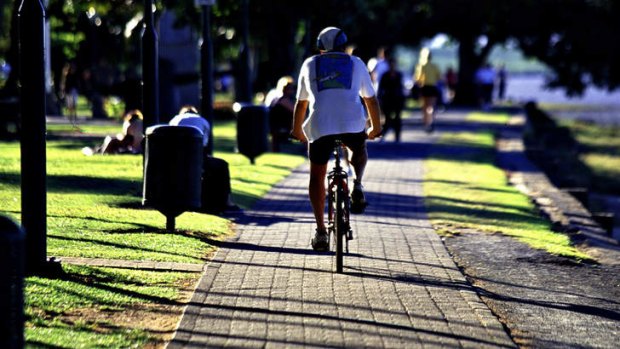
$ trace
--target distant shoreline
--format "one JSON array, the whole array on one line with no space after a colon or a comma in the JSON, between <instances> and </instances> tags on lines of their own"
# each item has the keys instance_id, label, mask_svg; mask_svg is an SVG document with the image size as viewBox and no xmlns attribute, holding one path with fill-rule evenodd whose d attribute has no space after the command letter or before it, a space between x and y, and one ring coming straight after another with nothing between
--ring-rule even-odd
<instances>
[{"instance_id":1,"label":"distant shoreline","mask_svg":"<svg viewBox=\"0 0 620 349\"><path fill-rule=\"evenodd\" d=\"M592 87L588 87L585 93L582 97L578 97L570 98L566 96L564 90L560 89L549 90L544 87L545 79L543 74L521 73L517 73L508 75L507 82L506 96L510 100L519 103L534 101L538 103L567 104L579 104L606 107L613 109L620 109L620 90L615 91L610 93L605 90Z\"/></svg>"}]
</instances>

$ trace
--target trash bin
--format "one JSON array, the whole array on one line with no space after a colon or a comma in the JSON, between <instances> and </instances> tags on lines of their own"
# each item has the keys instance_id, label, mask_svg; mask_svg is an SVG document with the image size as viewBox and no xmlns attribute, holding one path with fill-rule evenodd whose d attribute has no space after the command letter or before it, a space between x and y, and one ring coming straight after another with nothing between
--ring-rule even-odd
<instances>
[{"instance_id":1,"label":"trash bin","mask_svg":"<svg viewBox=\"0 0 620 349\"><path fill-rule=\"evenodd\" d=\"M24 333L23 293L25 250L25 235L20 226L7 217L0 216L0 348L24 348L24 342L23 331Z\"/></svg>"},{"instance_id":2,"label":"trash bin","mask_svg":"<svg viewBox=\"0 0 620 349\"><path fill-rule=\"evenodd\" d=\"M237 114L237 145L239 152L249 158L251 163L255 164L255 158L268 151L269 147L268 137L269 129L269 116L267 107L259 105L241 105Z\"/></svg>"},{"instance_id":3,"label":"trash bin","mask_svg":"<svg viewBox=\"0 0 620 349\"><path fill-rule=\"evenodd\" d=\"M201 177L203 165L203 137L201 131L191 126L179 126L157 125L146 129L146 142L144 168L143 205L155 208L167 217L167 228L170 232L175 229L175 217L188 210L201 208Z\"/></svg>"}]
</instances>

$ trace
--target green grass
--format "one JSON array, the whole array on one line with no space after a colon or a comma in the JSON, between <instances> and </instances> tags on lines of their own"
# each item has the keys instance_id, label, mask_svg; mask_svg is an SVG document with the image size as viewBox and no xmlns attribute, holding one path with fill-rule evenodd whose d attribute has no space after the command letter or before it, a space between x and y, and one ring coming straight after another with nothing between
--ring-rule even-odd
<instances>
[{"instance_id":1,"label":"green grass","mask_svg":"<svg viewBox=\"0 0 620 349\"><path fill-rule=\"evenodd\" d=\"M436 145L435 150L425 162L425 177L424 192L430 220L437 230L448 235L455 233L464 228L490 233L501 233L515 238L537 249L542 249L554 254L589 261L589 257L572 246L568 236L550 231L550 224L537 214L535 208L528 198L507 183L504 172L494 165L495 152L494 147L494 136L491 128L483 128L481 132L451 132L443 135ZM479 113L470 115L466 122L484 123L490 126L503 124L508 120L508 114L483 114Z\"/></svg>"},{"instance_id":2,"label":"green grass","mask_svg":"<svg viewBox=\"0 0 620 349\"><path fill-rule=\"evenodd\" d=\"M231 235L231 221L222 217L186 211L176 218L176 233L165 232L165 218L160 212L141 207L142 177L142 157L129 155L105 156L84 156L81 152L82 147L95 145L107 134L114 134L120 130L120 124L109 126L82 125L84 132L101 137L96 139L61 138L47 142L47 255L74 257L90 257L131 260L201 263L215 250L213 242ZM27 321L26 338L29 346L76 347L139 347L159 340L157 334L131 322L119 325L115 322L126 313L146 307L178 306L180 289L192 288L199 275L195 273L178 273L71 266L63 263L63 275L51 278L33 276L26 278L25 289ZM305 160L303 155L265 154L256 159L256 166L241 155L234 153L235 127L234 122L222 122L215 125L215 155L229 161L234 200L243 207L249 207L295 167ZM18 142L0 142L0 213L19 220L21 211L20 174L20 148ZM71 127L51 125L48 132L52 135L71 130ZM75 314L91 314L86 317Z\"/></svg>"},{"instance_id":3,"label":"green grass","mask_svg":"<svg viewBox=\"0 0 620 349\"><path fill-rule=\"evenodd\" d=\"M138 347L153 339L145 332L138 328L122 327L106 318L93 315L97 313L115 315L121 314L128 309L132 309L144 304L154 303L163 304L176 304L179 297L179 287L191 276L186 273L154 272L90 267L64 266L65 275L59 278L29 277L25 290L27 297L26 315L29 319L26 331L26 337L30 345L41 344L54 347L89 348L96 347L104 348Z\"/></svg>"},{"instance_id":4,"label":"green grass","mask_svg":"<svg viewBox=\"0 0 620 349\"><path fill-rule=\"evenodd\" d=\"M569 128L573 136L579 144L579 160L589 169L591 189L600 193L620 195L620 127L616 126L602 126L589 122L564 120L560 122L560 125Z\"/></svg>"}]
</instances>

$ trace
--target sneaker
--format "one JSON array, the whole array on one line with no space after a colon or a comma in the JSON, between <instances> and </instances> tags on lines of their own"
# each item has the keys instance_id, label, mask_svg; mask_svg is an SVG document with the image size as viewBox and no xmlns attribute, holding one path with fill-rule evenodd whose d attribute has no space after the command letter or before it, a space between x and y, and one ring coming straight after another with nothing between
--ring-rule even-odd
<instances>
[{"instance_id":1,"label":"sneaker","mask_svg":"<svg viewBox=\"0 0 620 349\"><path fill-rule=\"evenodd\" d=\"M351 205L350 209L351 213L357 214L359 213L363 213L368 204L365 197L361 183L355 182L353 190L351 196Z\"/></svg>"},{"instance_id":2,"label":"sneaker","mask_svg":"<svg viewBox=\"0 0 620 349\"><path fill-rule=\"evenodd\" d=\"M329 249L329 236L327 232L325 231L320 231L317 229L314 237L311 242L312 246L315 251L328 251Z\"/></svg>"},{"instance_id":3,"label":"sneaker","mask_svg":"<svg viewBox=\"0 0 620 349\"><path fill-rule=\"evenodd\" d=\"M429 125L425 127L425 131L428 135L429 134L433 133L434 129L434 125L432 124Z\"/></svg>"}]
</instances>

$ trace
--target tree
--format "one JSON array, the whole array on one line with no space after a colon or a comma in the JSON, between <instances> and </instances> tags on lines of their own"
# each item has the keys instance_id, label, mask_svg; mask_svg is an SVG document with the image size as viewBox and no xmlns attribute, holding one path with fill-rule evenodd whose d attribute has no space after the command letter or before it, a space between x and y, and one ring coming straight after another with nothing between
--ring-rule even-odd
<instances>
[{"instance_id":1,"label":"tree","mask_svg":"<svg viewBox=\"0 0 620 349\"><path fill-rule=\"evenodd\" d=\"M356 46L356 54L365 59L372 57L378 47L399 44L417 46L423 38L430 38L439 33L445 33L459 43L459 102L473 103L473 79L475 71L486 59L494 46L514 39L527 56L534 57L547 64L554 73L549 85L566 89L568 94L580 94L588 84L614 89L620 85L620 41L614 39L620 34L620 1L614 0L420 0L413 2L397 0L326 0L301 2L284 0L249 0L250 45L252 49L257 90L273 85L280 76L295 73L303 58L312 53L318 31L328 25L340 26ZM99 0L66 2L61 0L50 0L48 12L52 22L53 61L61 62L72 57L108 56L108 61L120 64L137 64L135 42L126 41L118 29L123 28L142 8L142 0ZM218 61L238 61L241 44L241 1L219 1L213 8L212 22L215 56ZM197 29L201 28L199 11L192 0L159 0L157 6L176 12L180 25L192 25ZM100 24L93 29L93 18L83 19L90 8L94 9ZM94 32L103 42L98 51L91 45L95 40L88 39ZM0 1L0 6L15 6L21 0ZM15 50L11 49L6 57L11 58Z\"/></svg>"},{"instance_id":2,"label":"tree","mask_svg":"<svg viewBox=\"0 0 620 349\"><path fill-rule=\"evenodd\" d=\"M484 0L425 0L414 5L410 31L419 30L429 37L436 33L446 33L459 42L459 86L457 90L457 103L470 104L474 102L473 81L475 70L484 62L495 45L505 43L510 39L515 39L526 56L537 58L547 64L554 74L549 83L550 87L563 87L569 95L581 94L588 83L615 90L620 82L620 64L619 55L620 45L617 40L609 40L620 35L620 26L616 19L620 13L620 3L613 0L506 0L502 1Z\"/></svg>"}]
</instances>

